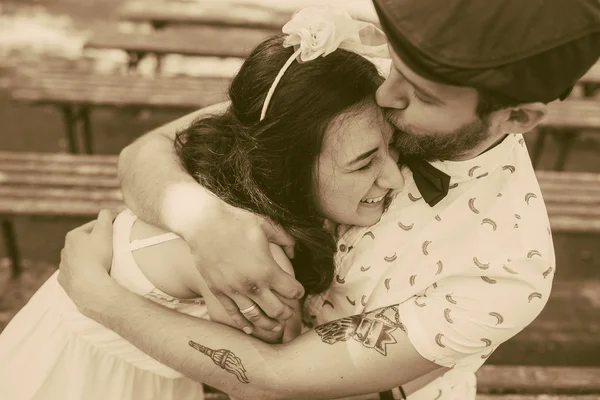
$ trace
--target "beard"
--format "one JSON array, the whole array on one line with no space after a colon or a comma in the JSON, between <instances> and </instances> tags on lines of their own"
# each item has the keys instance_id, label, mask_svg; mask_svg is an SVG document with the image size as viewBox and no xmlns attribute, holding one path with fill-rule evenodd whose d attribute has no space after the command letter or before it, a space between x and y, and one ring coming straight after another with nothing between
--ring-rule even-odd
<instances>
[{"instance_id":1,"label":"beard","mask_svg":"<svg viewBox=\"0 0 600 400\"><path fill-rule=\"evenodd\" d=\"M435 133L415 134L401 121L396 118L391 114L387 114L388 121L396 128L393 141L395 148L399 151L401 155L408 157L415 157L427 161L436 161L455 160L472 150L489 138L489 123L485 120L480 119L467 123L450 133Z\"/></svg>"}]
</instances>

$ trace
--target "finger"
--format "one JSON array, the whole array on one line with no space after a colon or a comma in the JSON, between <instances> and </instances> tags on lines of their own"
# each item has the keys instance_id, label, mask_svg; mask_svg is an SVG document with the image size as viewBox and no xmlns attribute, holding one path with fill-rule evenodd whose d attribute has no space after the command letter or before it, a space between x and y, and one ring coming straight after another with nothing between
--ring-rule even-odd
<instances>
[{"instance_id":1,"label":"finger","mask_svg":"<svg viewBox=\"0 0 600 400\"><path fill-rule=\"evenodd\" d=\"M229 297L224 294L220 294L214 293L216 297L232 320L236 323L237 326L241 329L247 334L251 334L253 330L253 326L244 316L241 312L237 304Z\"/></svg>"},{"instance_id":2,"label":"finger","mask_svg":"<svg viewBox=\"0 0 600 400\"><path fill-rule=\"evenodd\" d=\"M94 233L104 233L108 231L112 232L113 226L112 227L114 217L110 211L106 209L102 209L98 215L97 221L92 231Z\"/></svg>"},{"instance_id":3,"label":"finger","mask_svg":"<svg viewBox=\"0 0 600 400\"><path fill-rule=\"evenodd\" d=\"M271 278L271 283L270 288L274 291L279 295L287 299L293 300L297 299L301 299L304 295L304 288L300 282L299 282L292 276L281 269L277 270L279 271L273 270L273 274Z\"/></svg>"},{"instance_id":4,"label":"finger","mask_svg":"<svg viewBox=\"0 0 600 400\"><path fill-rule=\"evenodd\" d=\"M284 321L290 318L295 313L292 307L285 303L269 289L264 289L252 296L251 295L252 300L257 304L267 317L279 321ZM248 317L248 313L244 315L254 324L262 327L262 325L258 325L257 322L261 323L262 315L255 320Z\"/></svg>"},{"instance_id":5,"label":"finger","mask_svg":"<svg viewBox=\"0 0 600 400\"><path fill-rule=\"evenodd\" d=\"M97 221L98 220L93 220L71 230L68 234L76 232L83 233L91 233Z\"/></svg>"},{"instance_id":6,"label":"finger","mask_svg":"<svg viewBox=\"0 0 600 400\"><path fill-rule=\"evenodd\" d=\"M269 242L275 243L282 247L288 258L294 258L294 251L295 241L280 225L275 223L267 218L262 218L261 227L263 231Z\"/></svg>"}]
</instances>

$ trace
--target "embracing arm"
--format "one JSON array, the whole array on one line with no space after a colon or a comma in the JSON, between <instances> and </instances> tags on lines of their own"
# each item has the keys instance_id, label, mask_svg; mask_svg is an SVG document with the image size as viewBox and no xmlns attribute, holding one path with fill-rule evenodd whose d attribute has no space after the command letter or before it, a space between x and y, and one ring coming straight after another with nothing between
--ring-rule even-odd
<instances>
[{"instance_id":1,"label":"embracing arm","mask_svg":"<svg viewBox=\"0 0 600 400\"><path fill-rule=\"evenodd\" d=\"M307 398L337 398L345 396L379 392L406 383L441 367L422 358L410 343L406 335L396 306L387 307L362 315L348 317L322 325L285 345L268 345L228 327L191 317L169 310L111 284L106 289L94 310L87 309L83 311L116 332L148 354L195 380L218 388L235 397L268 399Z\"/></svg>"},{"instance_id":2,"label":"embracing arm","mask_svg":"<svg viewBox=\"0 0 600 400\"><path fill-rule=\"evenodd\" d=\"M143 220L154 225L179 233L186 228L187 221L194 221L194 214L198 213L199 207L191 206L184 209L181 199L189 198L189 205L207 203L205 202L215 198L193 179L183 168L178 160L174 145L175 136L178 131L187 127L192 121L201 116L225 111L229 103L221 103L191 113L158 128L144 135L125 148L119 155L118 172L125 203L131 210Z\"/></svg>"}]
</instances>

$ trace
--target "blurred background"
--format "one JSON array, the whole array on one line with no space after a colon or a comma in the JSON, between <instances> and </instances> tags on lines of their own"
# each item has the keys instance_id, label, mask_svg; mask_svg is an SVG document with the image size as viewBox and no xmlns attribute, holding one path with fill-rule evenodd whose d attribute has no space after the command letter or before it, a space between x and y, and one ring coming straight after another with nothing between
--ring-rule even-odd
<instances>
[{"instance_id":1,"label":"blurred background","mask_svg":"<svg viewBox=\"0 0 600 400\"><path fill-rule=\"evenodd\" d=\"M124 146L148 131L200 107L222 100L227 82L250 49L263 38L279 31L294 9L314 3L322 4L326 1L257 0L199 1L150 0L129 3L122 0L0 0L0 215L3 219L3 240L0 244L0 331L39 286L56 268L66 232L90 219L98 207L119 203L114 175L114 158ZM546 126L525 136L527 145L546 183L541 186L552 213L557 259L554 295L539 320L493 354L489 364L600 366L600 177L600 92L597 88L599 72L584 79L564 104L557 106ZM376 20L370 0L328 2L347 6L353 15L368 20ZM67 158L72 154L95 154L75 159Z\"/></svg>"}]
</instances>

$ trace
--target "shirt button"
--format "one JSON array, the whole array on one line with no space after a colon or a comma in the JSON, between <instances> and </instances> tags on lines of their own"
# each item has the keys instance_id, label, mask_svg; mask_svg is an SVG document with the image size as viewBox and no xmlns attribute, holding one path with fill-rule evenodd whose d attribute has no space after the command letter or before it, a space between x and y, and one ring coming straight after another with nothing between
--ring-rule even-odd
<instances>
[{"instance_id":1,"label":"shirt button","mask_svg":"<svg viewBox=\"0 0 600 400\"><path fill-rule=\"evenodd\" d=\"M341 244L339 247L339 250L342 252L346 252L347 250L347 246L345 244Z\"/></svg>"}]
</instances>

